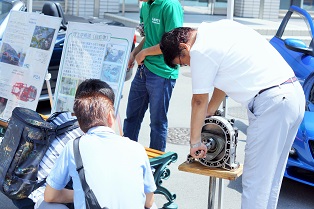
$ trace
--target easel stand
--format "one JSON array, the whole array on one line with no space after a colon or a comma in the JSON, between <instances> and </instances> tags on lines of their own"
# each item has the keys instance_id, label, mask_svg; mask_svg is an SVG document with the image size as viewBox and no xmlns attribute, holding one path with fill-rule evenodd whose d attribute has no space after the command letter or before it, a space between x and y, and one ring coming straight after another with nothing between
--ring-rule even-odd
<instances>
[{"instance_id":1,"label":"easel stand","mask_svg":"<svg viewBox=\"0 0 314 209\"><path fill-rule=\"evenodd\" d=\"M243 165L241 164L239 168L233 171L228 171L221 168L210 168L203 165L197 162L189 163L185 163L185 162L180 165L179 164L178 170L201 175L209 176L209 183L208 204L208 209L214 209L214 204L216 188L216 183L217 177L219 181L218 194L218 209L222 209L223 207L223 201L222 203L223 197L223 179L231 180L235 180L242 175L243 169Z\"/></svg>"},{"instance_id":2,"label":"easel stand","mask_svg":"<svg viewBox=\"0 0 314 209\"><path fill-rule=\"evenodd\" d=\"M50 83L51 76L50 72L49 74L47 70L47 73L45 79L48 91L48 93L50 104L52 110L53 107L53 96Z\"/></svg>"}]
</instances>

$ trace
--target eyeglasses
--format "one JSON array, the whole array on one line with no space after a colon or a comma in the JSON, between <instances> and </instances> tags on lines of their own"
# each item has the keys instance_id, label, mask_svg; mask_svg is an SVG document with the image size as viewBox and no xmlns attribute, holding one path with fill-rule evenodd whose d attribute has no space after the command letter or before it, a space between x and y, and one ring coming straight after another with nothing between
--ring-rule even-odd
<instances>
[{"instance_id":1,"label":"eyeglasses","mask_svg":"<svg viewBox=\"0 0 314 209\"><path fill-rule=\"evenodd\" d=\"M182 63L181 58L181 56L185 56L182 52L182 51L187 49L184 48L180 50L178 58L179 58L179 63L180 67L187 66L187 64Z\"/></svg>"},{"instance_id":2,"label":"eyeglasses","mask_svg":"<svg viewBox=\"0 0 314 209\"><path fill-rule=\"evenodd\" d=\"M179 63L180 67L187 66L187 64L182 63L181 58L181 53L179 56Z\"/></svg>"},{"instance_id":3,"label":"eyeglasses","mask_svg":"<svg viewBox=\"0 0 314 209\"><path fill-rule=\"evenodd\" d=\"M179 63L180 67L182 67L186 65L182 64L181 57L181 55L179 55Z\"/></svg>"}]
</instances>

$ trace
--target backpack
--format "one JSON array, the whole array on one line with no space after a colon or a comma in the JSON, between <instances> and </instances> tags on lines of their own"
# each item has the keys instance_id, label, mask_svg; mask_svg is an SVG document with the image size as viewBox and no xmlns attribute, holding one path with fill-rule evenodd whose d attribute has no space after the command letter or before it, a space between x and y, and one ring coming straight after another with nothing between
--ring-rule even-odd
<instances>
[{"instance_id":1,"label":"backpack","mask_svg":"<svg viewBox=\"0 0 314 209\"><path fill-rule=\"evenodd\" d=\"M45 183L45 178L41 180L38 180L38 172L41 161L53 140L57 136L78 127L76 118L60 125L51 122L56 118L59 113L52 114L46 121L36 112L27 108L15 107L13 111L0 147L0 191L11 199L22 199L28 197L31 192Z\"/></svg>"}]
</instances>

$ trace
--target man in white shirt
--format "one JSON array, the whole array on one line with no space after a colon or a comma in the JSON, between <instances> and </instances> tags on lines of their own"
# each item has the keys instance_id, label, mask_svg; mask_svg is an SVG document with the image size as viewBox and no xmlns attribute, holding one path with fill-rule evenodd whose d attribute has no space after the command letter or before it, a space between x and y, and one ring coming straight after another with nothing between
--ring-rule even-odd
<instances>
[{"instance_id":1,"label":"man in white shirt","mask_svg":"<svg viewBox=\"0 0 314 209\"><path fill-rule=\"evenodd\" d=\"M154 192L156 187L147 154L143 146L125 137L122 137L114 133L113 128L115 124L114 109L114 93L108 84L97 79L88 79L81 83L78 87L75 98L73 109L81 129L85 133L80 140L80 151L84 167L86 182L94 193L101 207L120 209L131 208L151 208L154 200ZM45 202L63 203L74 202L75 208L86 209L85 196L76 167L73 151L73 140L68 142L49 175L47 179L47 186L45 192ZM68 190L64 188L71 178L73 182L73 190Z\"/></svg>"},{"instance_id":2,"label":"man in white shirt","mask_svg":"<svg viewBox=\"0 0 314 209\"><path fill-rule=\"evenodd\" d=\"M202 23L197 30L186 27L177 28L163 35L160 45L166 64L172 67L178 65L189 65L192 73L192 88L193 92L191 118L190 154L196 158L202 158L206 156L207 148L201 141L201 131L205 117L213 115L227 95L247 108L249 119L249 126L247 130L247 135L242 183L243 187L242 200L242 209L272 209L276 208L282 180L288 154L304 114L305 104L304 94L301 86L290 67L276 50L262 36L252 29L230 20L222 20L211 23ZM209 94L212 90L214 86L213 94L209 101ZM197 157L195 151L201 152Z\"/></svg>"}]
</instances>

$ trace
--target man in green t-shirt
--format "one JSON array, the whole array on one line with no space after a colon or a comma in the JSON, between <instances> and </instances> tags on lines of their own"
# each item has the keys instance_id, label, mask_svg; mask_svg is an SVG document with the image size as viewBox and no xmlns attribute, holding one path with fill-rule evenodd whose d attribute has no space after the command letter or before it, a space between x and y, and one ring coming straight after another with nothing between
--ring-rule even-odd
<instances>
[{"instance_id":1,"label":"man in green t-shirt","mask_svg":"<svg viewBox=\"0 0 314 209\"><path fill-rule=\"evenodd\" d=\"M138 134L146 111L149 105L150 113L151 126L150 141L150 148L165 151L168 125L167 116L168 109L171 96L178 74L178 67L175 69L171 68L165 64L163 56L159 46L159 43L163 34L183 25L183 12L181 4L178 0L144 0L140 12L140 22L143 23L145 36L138 46L131 52L128 67L134 67L135 60L139 66L131 85L123 130L125 136L135 141L138 141Z\"/></svg>"}]
</instances>

